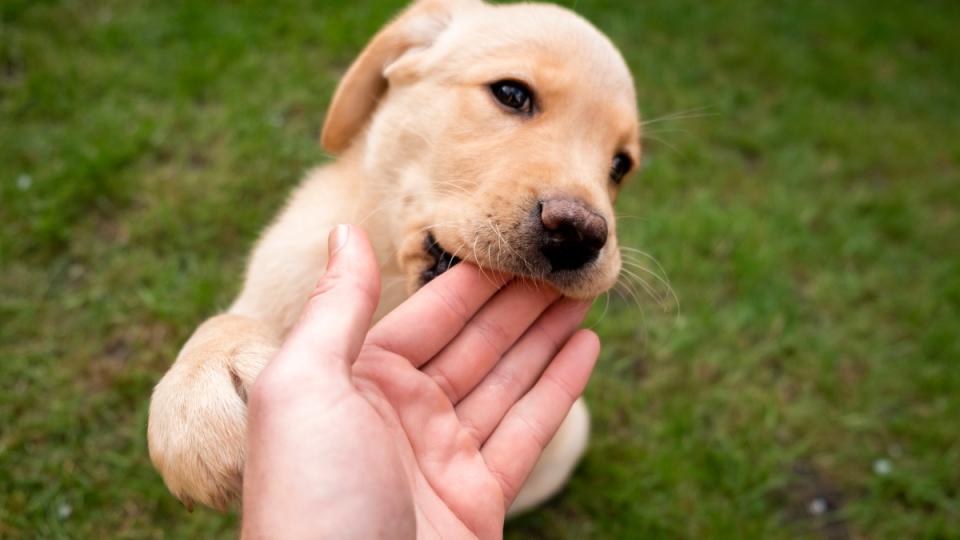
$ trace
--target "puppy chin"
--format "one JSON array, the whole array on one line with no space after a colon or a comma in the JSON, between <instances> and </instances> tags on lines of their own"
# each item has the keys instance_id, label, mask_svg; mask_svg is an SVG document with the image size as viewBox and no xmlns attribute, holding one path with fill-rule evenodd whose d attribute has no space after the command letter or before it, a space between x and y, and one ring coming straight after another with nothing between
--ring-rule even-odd
<instances>
[{"instance_id":1,"label":"puppy chin","mask_svg":"<svg viewBox=\"0 0 960 540\"><path fill-rule=\"evenodd\" d=\"M565 296L579 300L591 300L613 288L616 283L620 270L621 262L618 257L616 260L606 263L601 263L597 267L571 272L552 273L545 279Z\"/></svg>"}]
</instances>

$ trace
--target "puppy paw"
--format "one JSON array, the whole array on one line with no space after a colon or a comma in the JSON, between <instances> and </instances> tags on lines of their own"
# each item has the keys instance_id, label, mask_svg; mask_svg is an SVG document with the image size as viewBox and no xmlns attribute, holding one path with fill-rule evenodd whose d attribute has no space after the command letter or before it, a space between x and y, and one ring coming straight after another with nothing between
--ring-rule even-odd
<instances>
[{"instance_id":1,"label":"puppy paw","mask_svg":"<svg viewBox=\"0 0 960 540\"><path fill-rule=\"evenodd\" d=\"M245 452L246 420L246 396L260 370L278 349L251 320L233 315L220 315L202 325L184 347L173 366L156 387L151 400L148 425L148 442L150 457L171 492L189 508L198 503L223 511L239 498L241 491Z\"/></svg>"},{"instance_id":2,"label":"puppy paw","mask_svg":"<svg viewBox=\"0 0 960 540\"><path fill-rule=\"evenodd\" d=\"M151 405L148 433L150 457L170 491L190 509L198 502L224 512L239 495L242 484L246 422L245 405L238 394L232 391L226 392L219 390L195 396L192 403L177 395L181 380L165 378L155 390Z\"/></svg>"}]
</instances>

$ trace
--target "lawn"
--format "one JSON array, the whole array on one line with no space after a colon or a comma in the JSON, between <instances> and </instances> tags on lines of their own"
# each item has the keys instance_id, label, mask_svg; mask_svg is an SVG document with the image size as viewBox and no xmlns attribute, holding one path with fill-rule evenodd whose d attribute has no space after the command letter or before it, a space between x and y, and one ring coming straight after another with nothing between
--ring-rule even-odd
<instances>
[{"instance_id":1,"label":"lawn","mask_svg":"<svg viewBox=\"0 0 960 540\"><path fill-rule=\"evenodd\" d=\"M625 289L599 300L591 318L606 347L588 393L595 424L590 450L566 491L542 509L508 524L509 538L960 538L960 4L950 1L578 0L575 7L618 43L636 76L641 112L649 120L643 168L618 203L622 241L656 257L679 302L660 284L634 297ZM149 393L195 325L228 304L238 289L245 257L254 239L307 168L326 159L317 144L319 126L338 77L374 31L404 3L398 0L301 2L4 0L0 10L0 538L202 538L234 536L238 517L200 509L189 514L166 490L147 457L144 433Z\"/></svg>"}]
</instances>

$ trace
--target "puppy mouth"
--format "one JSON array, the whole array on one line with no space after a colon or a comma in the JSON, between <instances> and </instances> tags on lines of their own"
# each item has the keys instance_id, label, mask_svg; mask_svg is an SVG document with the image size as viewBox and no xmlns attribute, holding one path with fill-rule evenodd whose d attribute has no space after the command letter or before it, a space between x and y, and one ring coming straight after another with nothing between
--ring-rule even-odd
<instances>
[{"instance_id":1,"label":"puppy mouth","mask_svg":"<svg viewBox=\"0 0 960 540\"><path fill-rule=\"evenodd\" d=\"M464 260L447 251L436 239L432 232L428 232L424 238L423 244L425 253L432 261L431 265L422 271L420 275L420 282L421 286L425 285ZM522 268L509 267L497 268L499 270L536 279L546 280L562 287L575 284L582 278L585 268L573 269L554 269L547 265L541 268L531 266L526 262Z\"/></svg>"},{"instance_id":2,"label":"puppy mouth","mask_svg":"<svg viewBox=\"0 0 960 540\"><path fill-rule=\"evenodd\" d=\"M456 255L481 268L514 276L520 279L546 283L566 295L575 298L595 297L613 287L622 267L615 234L608 225L613 219L578 198L552 197L532 202L522 201L517 206L528 209L522 213L497 215L486 214L487 220L473 208L443 223L456 225L448 230L437 225L429 227L421 233L422 251L417 256L420 286L426 284L461 261Z\"/></svg>"},{"instance_id":3,"label":"puppy mouth","mask_svg":"<svg viewBox=\"0 0 960 540\"><path fill-rule=\"evenodd\" d=\"M421 283L425 285L457 264L461 262L461 259L445 251L436 240L432 232L426 235L424 242L424 247L427 255L434 261L433 265L424 270L421 274Z\"/></svg>"}]
</instances>

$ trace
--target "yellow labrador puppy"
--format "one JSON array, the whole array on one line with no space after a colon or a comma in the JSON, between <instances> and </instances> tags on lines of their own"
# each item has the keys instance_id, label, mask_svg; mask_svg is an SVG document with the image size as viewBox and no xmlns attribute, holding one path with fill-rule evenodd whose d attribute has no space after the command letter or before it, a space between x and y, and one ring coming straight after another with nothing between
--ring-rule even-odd
<instances>
[{"instance_id":1,"label":"yellow labrador puppy","mask_svg":"<svg viewBox=\"0 0 960 540\"><path fill-rule=\"evenodd\" d=\"M152 394L148 432L150 456L172 492L189 506L196 502L223 509L240 493L244 461L246 393L295 320L326 264L327 231L337 223L362 223L375 245L385 279L379 314L392 309L412 291L460 260L548 282L568 296L589 299L613 287L621 267L612 204L623 179L639 160L639 125L631 76L620 54L606 37L578 15L557 6L536 4L490 5L478 0L418 0L377 34L347 72L334 96L322 133L321 144L340 159L310 172L275 222L264 232L251 257L243 290L229 310L206 321L193 334ZM586 447L589 425L586 407L578 400L511 507L514 513L542 502L561 488Z\"/></svg>"}]
</instances>

